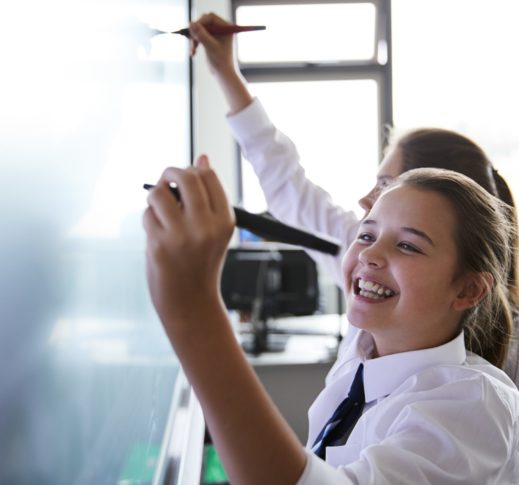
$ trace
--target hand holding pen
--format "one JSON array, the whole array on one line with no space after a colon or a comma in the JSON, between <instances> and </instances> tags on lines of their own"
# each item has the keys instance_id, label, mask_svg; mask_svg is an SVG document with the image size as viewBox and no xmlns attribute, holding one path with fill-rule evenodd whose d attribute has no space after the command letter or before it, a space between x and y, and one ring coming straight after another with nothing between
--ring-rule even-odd
<instances>
[{"instance_id":1,"label":"hand holding pen","mask_svg":"<svg viewBox=\"0 0 519 485\"><path fill-rule=\"evenodd\" d=\"M208 33L214 36L219 36L230 35L245 32L249 32L261 30L265 30L267 28L265 26L257 25L248 25L226 24L219 25L215 24L212 24L205 27ZM191 39L191 33L189 28L184 28L170 33L179 34Z\"/></svg>"},{"instance_id":2,"label":"hand holding pen","mask_svg":"<svg viewBox=\"0 0 519 485\"><path fill-rule=\"evenodd\" d=\"M219 279L221 266L235 225L235 220L224 191L214 171L209 167L207 158L203 156L197 160L196 166L185 169L170 167L165 170L154 189L148 193L148 207L143 216L143 223L147 236L147 277L153 302L163 321L173 321L185 311L193 311L199 301L216 301L219 297ZM182 203L171 196L170 183L175 183L182 194Z\"/></svg>"},{"instance_id":3,"label":"hand holding pen","mask_svg":"<svg viewBox=\"0 0 519 485\"><path fill-rule=\"evenodd\" d=\"M247 87L243 77L239 71L235 60L233 48L234 43L232 35L213 36L208 30L218 27L228 26L233 25L215 14L210 13L202 15L196 22L191 23L190 27L191 37L191 56L195 55L198 45L202 44L205 51L209 69L219 84L228 103L229 107L229 113L232 114L239 112L251 103L253 98Z\"/></svg>"},{"instance_id":4,"label":"hand holding pen","mask_svg":"<svg viewBox=\"0 0 519 485\"><path fill-rule=\"evenodd\" d=\"M189 28L191 43L191 47L190 52L193 57L196 53L199 43L203 44L205 48L209 64L214 72L218 72L222 68L230 68L234 69L234 63L232 46L233 44L233 35L217 35L211 33L223 29L231 28L233 24L225 20L213 13L203 14L196 22L191 22Z\"/></svg>"}]
</instances>

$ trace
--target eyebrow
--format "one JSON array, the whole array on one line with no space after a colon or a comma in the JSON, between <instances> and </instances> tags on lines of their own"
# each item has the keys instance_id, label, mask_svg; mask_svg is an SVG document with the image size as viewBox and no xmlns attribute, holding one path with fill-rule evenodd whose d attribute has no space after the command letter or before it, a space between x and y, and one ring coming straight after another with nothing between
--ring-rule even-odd
<instances>
[{"instance_id":1,"label":"eyebrow","mask_svg":"<svg viewBox=\"0 0 519 485\"><path fill-rule=\"evenodd\" d=\"M415 228L411 227L404 226L400 229L406 232L408 232L417 236L423 239L428 242L428 243L434 247L435 245L433 241L425 232ZM371 219L366 219L361 222L361 225L376 225L377 223L375 220Z\"/></svg>"}]
</instances>

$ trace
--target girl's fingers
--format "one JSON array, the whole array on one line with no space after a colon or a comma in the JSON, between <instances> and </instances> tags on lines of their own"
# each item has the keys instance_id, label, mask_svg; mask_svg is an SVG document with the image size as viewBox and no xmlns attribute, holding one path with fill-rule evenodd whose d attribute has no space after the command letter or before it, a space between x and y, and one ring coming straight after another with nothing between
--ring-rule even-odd
<instances>
[{"instance_id":1,"label":"girl's fingers","mask_svg":"<svg viewBox=\"0 0 519 485\"><path fill-rule=\"evenodd\" d=\"M170 228L174 222L175 218L180 210L180 206L178 202L172 194L169 188L169 183L159 182L150 192L147 199L150 207L154 215L157 224L163 228Z\"/></svg>"},{"instance_id":2,"label":"girl's fingers","mask_svg":"<svg viewBox=\"0 0 519 485\"><path fill-rule=\"evenodd\" d=\"M203 154L197 158L195 162L195 166L198 168L210 168L210 163L208 158L207 155Z\"/></svg>"},{"instance_id":3,"label":"girl's fingers","mask_svg":"<svg viewBox=\"0 0 519 485\"><path fill-rule=\"evenodd\" d=\"M207 155L203 154L195 160L195 165L200 171L200 175L203 181L208 194L212 211L217 212L224 211L229 206L227 197L219 179L216 174L212 169Z\"/></svg>"},{"instance_id":4,"label":"girl's fingers","mask_svg":"<svg viewBox=\"0 0 519 485\"><path fill-rule=\"evenodd\" d=\"M227 197L222 185L215 172L208 166L200 169L200 173L201 179L205 187L208 197L211 209L214 214L225 215L234 223L234 215L229 204Z\"/></svg>"},{"instance_id":5,"label":"girl's fingers","mask_svg":"<svg viewBox=\"0 0 519 485\"><path fill-rule=\"evenodd\" d=\"M199 18L197 22L201 23L201 24L206 26L209 25L225 25L230 23L212 12L208 12L210 13L204 14Z\"/></svg>"},{"instance_id":6,"label":"girl's fingers","mask_svg":"<svg viewBox=\"0 0 519 485\"><path fill-rule=\"evenodd\" d=\"M207 49L211 49L216 48L219 44L211 34L209 34L205 27L202 23L198 22L192 22L189 27L191 37L196 44L201 43Z\"/></svg>"},{"instance_id":7,"label":"girl's fingers","mask_svg":"<svg viewBox=\"0 0 519 485\"><path fill-rule=\"evenodd\" d=\"M142 222L144 228L147 235L150 236L156 233L162 229L162 226L157 218L153 209L149 206L143 213Z\"/></svg>"},{"instance_id":8,"label":"girl's fingers","mask_svg":"<svg viewBox=\"0 0 519 485\"><path fill-rule=\"evenodd\" d=\"M200 42L208 49L218 47L219 43L207 30L211 25L227 25L231 23L212 13L202 15L196 22L191 22L189 26L190 34L191 38L196 42ZM195 48L196 49L196 43Z\"/></svg>"},{"instance_id":9,"label":"girl's fingers","mask_svg":"<svg viewBox=\"0 0 519 485\"><path fill-rule=\"evenodd\" d=\"M195 56L196 52L199 42L191 36L190 41L190 55L191 57Z\"/></svg>"},{"instance_id":10,"label":"girl's fingers","mask_svg":"<svg viewBox=\"0 0 519 485\"><path fill-rule=\"evenodd\" d=\"M203 217L209 212L210 204L205 186L201 180L196 168L181 169L174 167L169 167L163 173L160 179L161 183L169 184L173 182L177 184L181 196L182 204L187 214L194 217Z\"/></svg>"},{"instance_id":11,"label":"girl's fingers","mask_svg":"<svg viewBox=\"0 0 519 485\"><path fill-rule=\"evenodd\" d=\"M195 167L186 169L170 167L164 171L157 185L149 194L148 200L158 223L165 228L170 228L178 223L183 213L191 218L202 219L206 218L213 214L217 214L226 218L228 222L234 223L234 215L228 202L224 189L215 172L210 167L208 158L203 154L197 159ZM182 204L178 203L170 192L169 185L175 182L181 195Z\"/></svg>"}]
</instances>

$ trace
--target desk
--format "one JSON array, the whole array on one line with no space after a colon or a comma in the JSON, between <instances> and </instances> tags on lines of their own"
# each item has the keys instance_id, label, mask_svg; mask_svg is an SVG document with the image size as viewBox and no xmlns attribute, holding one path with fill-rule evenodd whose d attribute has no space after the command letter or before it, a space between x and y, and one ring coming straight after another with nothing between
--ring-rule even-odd
<instances>
[{"instance_id":1,"label":"desk","mask_svg":"<svg viewBox=\"0 0 519 485\"><path fill-rule=\"evenodd\" d=\"M269 340L281 341L285 344L283 350L279 352L265 352L258 356L249 355L250 362L255 366L267 365L327 363L335 361L339 337L346 334L347 322L343 315L331 314L306 316L273 319L268 322ZM251 340L252 326L249 322L234 324L242 342Z\"/></svg>"}]
</instances>

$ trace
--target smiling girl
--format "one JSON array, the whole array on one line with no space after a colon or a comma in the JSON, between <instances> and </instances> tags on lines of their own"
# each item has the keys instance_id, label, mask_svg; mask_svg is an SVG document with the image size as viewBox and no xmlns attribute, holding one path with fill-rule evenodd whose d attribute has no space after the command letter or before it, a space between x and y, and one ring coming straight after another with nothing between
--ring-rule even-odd
<instances>
[{"instance_id":1,"label":"smiling girl","mask_svg":"<svg viewBox=\"0 0 519 485\"><path fill-rule=\"evenodd\" d=\"M328 375L326 385L310 409L308 444L304 450L269 398L248 363L232 331L219 291L219 279L226 248L235 223L222 187L204 156L193 169L168 168L151 194L143 222L147 233L147 274L152 299L169 338L201 404L211 435L233 484L314 484L519 483L519 391L498 367L506 354L512 318L507 292L507 270L516 239L507 220L508 207L463 175L434 168L409 171L382 192L360 228L343 261L348 320L359 329ZM184 196L181 205L171 196L167 186L174 181ZM361 411L354 417L341 414L348 406Z\"/></svg>"}]
</instances>

